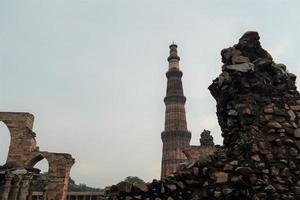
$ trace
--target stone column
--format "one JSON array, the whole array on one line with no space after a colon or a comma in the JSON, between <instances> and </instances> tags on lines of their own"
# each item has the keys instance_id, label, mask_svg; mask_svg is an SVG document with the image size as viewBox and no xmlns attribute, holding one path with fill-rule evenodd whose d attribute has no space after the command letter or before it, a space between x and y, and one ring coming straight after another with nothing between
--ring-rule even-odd
<instances>
[{"instance_id":1,"label":"stone column","mask_svg":"<svg viewBox=\"0 0 300 200\"><path fill-rule=\"evenodd\" d=\"M48 161L49 163L49 168L48 181L46 187L45 185L44 194L44 199L47 200L65 200L67 196L68 190L68 181L71 168L74 163L74 159L68 154L49 153L45 153L44 155Z\"/></svg>"},{"instance_id":2,"label":"stone column","mask_svg":"<svg viewBox=\"0 0 300 200\"><path fill-rule=\"evenodd\" d=\"M18 200L26 200L31 199L30 189L32 189L31 187L32 175L29 175L27 174L23 176L22 186L21 184L21 186Z\"/></svg>"},{"instance_id":3,"label":"stone column","mask_svg":"<svg viewBox=\"0 0 300 200\"><path fill-rule=\"evenodd\" d=\"M5 183L2 196L2 200L8 200L10 191L11 190L12 182L14 175L10 174L7 174L5 177L5 181L6 179Z\"/></svg>"},{"instance_id":4,"label":"stone column","mask_svg":"<svg viewBox=\"0 0 300 200\"><path fill-rule=\"evenodd\" d=\"M10 200L19 200L18 198L20 187L20 186L22 179L22 175L15 175L14 180L13 178L14 182L11 188L11 195Z\"/></svg>"}]
</instances>

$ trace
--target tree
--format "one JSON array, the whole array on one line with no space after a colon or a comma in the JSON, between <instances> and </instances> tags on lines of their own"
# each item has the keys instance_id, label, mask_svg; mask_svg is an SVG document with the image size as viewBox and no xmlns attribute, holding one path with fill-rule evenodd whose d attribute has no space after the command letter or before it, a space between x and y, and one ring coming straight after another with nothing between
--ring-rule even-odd
<instances>
[{"instance_id":1,"label":"tree","mask_svg":"<svg viewBox=\"0 0 300 200\"><path fill-rule=\"evenodd\" d=\"M139 183L145 183L143 180L136 176L130 176L126 177L124 181L127 182L132 183L130 184Z\"/></svg>"},{"instance_id":2,"label":"tree","mask_svg":"<svg viewBox=\"0 0 300 200\"><path fill-rule=\"evenodd\" d=\"M85 184L79 184L77 185L75 181L70 177L69 178L69 191L74 192L99 192L103 191L102 189L98 188L96 188L90 187Z\"/></svg>"}]
</instances>

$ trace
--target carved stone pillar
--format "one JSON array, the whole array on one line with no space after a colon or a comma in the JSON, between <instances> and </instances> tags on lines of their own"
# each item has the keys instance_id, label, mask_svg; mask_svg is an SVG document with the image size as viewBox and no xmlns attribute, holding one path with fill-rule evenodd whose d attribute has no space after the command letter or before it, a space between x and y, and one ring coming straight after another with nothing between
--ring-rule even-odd
<instances>
[{"instance_id":1,"label":"carved stone pillar","mask_svg":"<svg viewBox=\"0 0 300 200\"><path fill-rule=\"evenodd\" d=\"M2 200L8 200L10 192L12 186L12 182L14 175L10 174L6 174L5 179L6 180L5 183L2 196Z\"/></svg>"},{"instance_id":2,"label":"carved stone pillar","mask_svg":"<svg viewBox=\"0 0 300 200\"><path fill-rule=\"evenodd\" d=\"M22 183L20 190L19 196L18 200L26 200L31 199L31 195L29 194L31 194L30 190L32 189L31 186L32 179L32 175L26 175L28 174L24 175Z\"/></svg>"},{"instance_id":3,"label":"carved stone pillar","mask_svg":"<svg viewBox=\"0 0 300 200\"><path fill-rule=\"evenodd\" d=\"M47 160L48 160L49 164L49 168L48 181L46 186L45 187L43 197L44 195L44 200L65 200L67 196L68 190L68 181L71 168L74 163L74 159L68 154L48 153L49 154L45 154Z\"/></svg>"},{"instance_id":4,"label":"carved stone pillar","mask_svg":"<svg viewBox=\"0 0 300 200\"><path fill-rule=\"evenodd\" d=\"M19 194L20 189L20 185L22 181L22 177L23 179L22 175L15 175L13 179L14 181L13 180L13 185L11 187L11 193L10 200L19 200L18 196Z\"/></svg>"}]
</instances>

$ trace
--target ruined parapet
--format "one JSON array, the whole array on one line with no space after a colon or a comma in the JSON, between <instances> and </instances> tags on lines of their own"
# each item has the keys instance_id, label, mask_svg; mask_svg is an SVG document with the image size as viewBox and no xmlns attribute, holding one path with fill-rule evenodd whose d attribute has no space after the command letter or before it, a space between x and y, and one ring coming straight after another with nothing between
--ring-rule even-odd
<instances>
[{"instance_id":1,"label":"ruined parapet","mask_svg":"<svg viewBox=\"0 0 300 200\"><path fill-rule=\"evenodd\" d=\"M270 161L276 159L289 159L294 160L299 156L297 146L299 139L300 96L295 85L296 76L286 71L284 65L275 63L270 55L260 46L258 32L246 32L236 46L222 50L222 60L224 64L222 68L222 74L213 83L209 88L217 103L217 110L218 120L222 130L222 134L224 138L224 147L230 152L240 156L246 156L252 153L256 160L265 160Z\"/></svg>"},{"instance_id":2,"label":"ruined parapet","mask_svg":"<svg viewBox=\"0 0 300 200\"><path fill-rule=\"evenodd\" d=\"M126 187L112 187L108 198L113 199L205 199L252 199L256 200L263 199L273 199L296 200L300 198L300 96L295 85L296 76L287 72L284 65L275 63L269 53L261 47L258 32L248 32L243 35L238 44L221 52L223 64L221 76L214 80L209 89L217 103L217 115L224 139L224 145L217 149L216 153L208 158L205 162L200 160L192 163L176 173L159 181L155 180L144 187L126 185Z\"/></svg>"},{"instance_id":3,"label":"ruined parapet","mask_svg":"<svg viewBox=\"0 0 300 200\"><path fill-rule=\"evenodd\" d=\"M191 162L200 161L205 163L206 162L211 158L209 157L215 154L216 148L213 141L213 137L211 135L209 130L205 130L205 128L201 134L200 141L200 146L198 146L192 145L184 149L183 152L186 156L189 162Z\"/></svg>"},{"instance_id":4,"label":"ruined parapet","mask_svg":"<svg viewBox=\"0 0 300 200\"><path fill-rule=\"evenodd\" d=\"M53 153L45 151L40 151L36 145L35 134L32 130L34 120L34 116L29 113L22 113L0 112L0 119L8 128L10 133L11 139L7 161L4 166L0 167L0 176L2 179L0 182L0 197L4 200L8 199L11 200L26 200L30 198L32 191L33 180L35 176L38 176L37 171L33 168L35 164L44 159L48 160L49 168L48 174L49 178L44 189L44 198L47 200L64 200L66 196L68 187L68 181L71 168L74 163L74 160L70 154L60 153Z\"/></svg>"},{"instance_id":5,"label":"ruined parapet","mask_svg":"<svg viewBox=\"0 0 300 200\"><path fill-rule=\"evenodd\" d=\"M222 72L209 88L217 103L217 110L218 120L222 130L222 134L224 138L224 144L223 148L228 158L237 158L250 168L253 174L249 177L256 185L258 180L264 184L268 185L273 190L269 193L270 198L289 199L294 199L299 198L300 190L299 183L300 167L299 163L300 139L299 135L300 129L300 96L295 84L296 79L295 75L286 71L286 67L282 64L276 64L268 52L261 47L259 40L259 36L257 32L248 32L243 35L238 44L230 48L222 50L222 61L224 64L222 68ZM254 190L252 194L263 192L263 190Z\"/></svg>"}]
</instances>

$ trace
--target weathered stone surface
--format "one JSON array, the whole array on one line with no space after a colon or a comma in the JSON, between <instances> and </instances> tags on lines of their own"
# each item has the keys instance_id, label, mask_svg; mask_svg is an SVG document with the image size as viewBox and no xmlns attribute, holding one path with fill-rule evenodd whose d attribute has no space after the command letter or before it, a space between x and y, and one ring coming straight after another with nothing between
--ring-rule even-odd
<instances>
[{"instance_id":1,"label":"weathered stone surface","mask_svg":"<svg viewBox=\"0 0 300 200\"><path fill-rule=\"evenodd\" d=\"M123 182L120 183L116 186L118 186L118 190L121 192L123 192L130 193L132 189L132 185L133 186L131 183L123 181Z\"/></svg>"},{"instance_id":2,"label":"weathered stone surface","mask_svg":"<svg viewBox=\"0 0 300 200\"><path fill-rule=\"evenodd\" d=\"M148 185L147 187L146 183L142 182L137 182L133 184L135 185L134 186L140 190L144 192L147 192L148 190Z\"/></svg>"},{"instance_id":3,"label":"weathered stone surface","mask_svg":"<svg viewBox=\"0 0 300 200\"><path fill-rule=\"evenodd\" d=\"M239 64L246 63L250 63L250 61L248 57L242 56L233 56L232 61L233 64Z\"/></svg>"},{"instance_id":4,"label":"weathered stone surface","mask_svg":"<svg viewBox=\"0 0 300 200\"><path fill-rule=\"evenodd\" d=\"M216 178L216 183L224 183L228 181L228 173L222 172L215 172L214 175Z\"/></svg>"},{"instance_id":5,"label":"weathered stone surface","mask_svg":"<svg viewBox=\"0 0 300 200\"><path fill-rule=\"evenodd\" d=\"M294 135L296 138L300 138L300 128L297 128L294 133Z\"/></svg>"},{"instance_id":6,"label":"weathered stone surface","mask_svg":"<svg viewBox=\"0 0 300 200\"><path fill-rule=\"evenodd\" d=\"M18 169L13 171L12 170L12 174L21 175L27 174L27 170L25 169Z\"/></svg>"},{"instance_id":7,"label":"weathered stone surface","mask_svg":"<svg viewBox=\"0 0 300 200\"><path fill-rule=\"evenodd\" d=\"M254 64L250 63L244 63L242 64L228 65L224 66L224 68L222 69L227 70L232 70L236 71L243 72L253 71L254 69Z\"/></svg>"},{"instance_id":8,"label":"weathered stone surface","mask_svg":"<svg viewBox=\"0 0 300 200\"><path fill-rule=\"evenodd\" d=\"M288 113L290 117L291 122L292 121L294 121L296 117L295 112L294 114L293 110L288 110Z\"/></svg>"},{"instance_id":9,"label":"weathered stone surface","mask_svg":"<svg viewBox=\"0 0 300 200\"><path fill-rule=\"evenodd\" d=\"M282 125L279 123L275 121L272 121L270 122L266 125L270 128L275 128L279 129L282 128Z\"/></svg>"}]
</instances>

